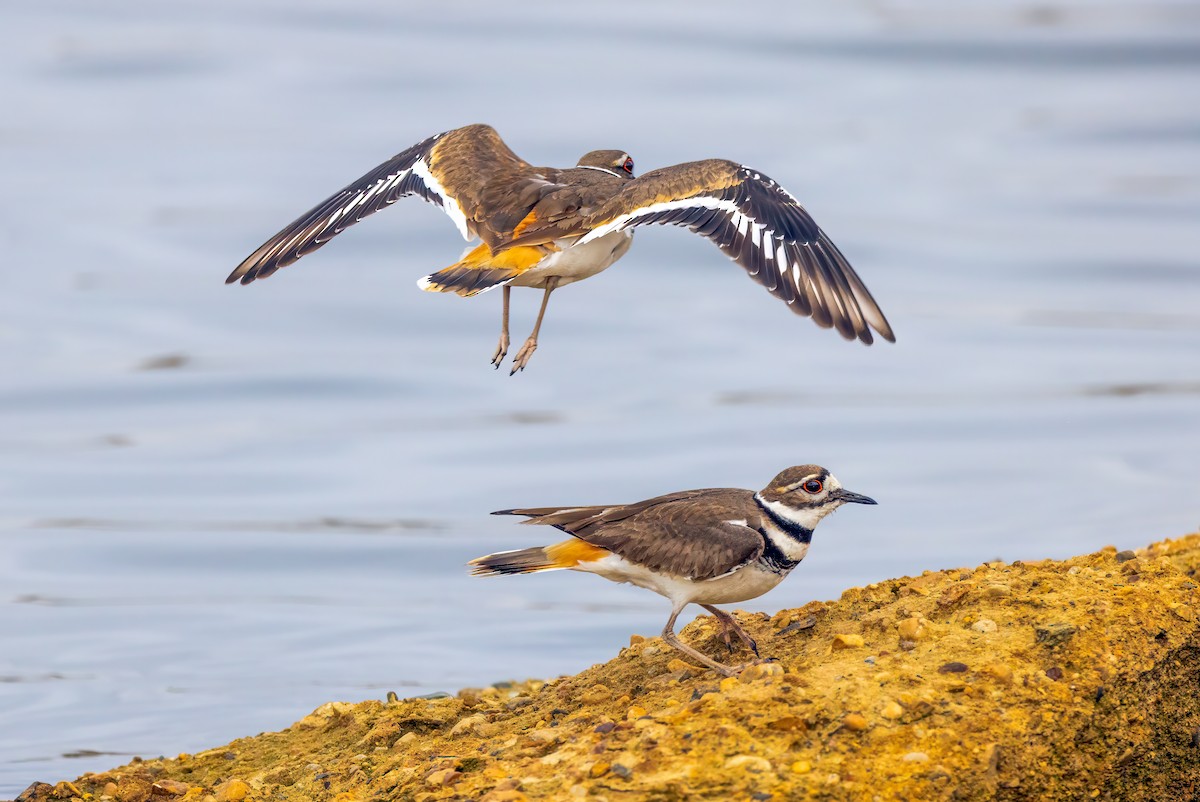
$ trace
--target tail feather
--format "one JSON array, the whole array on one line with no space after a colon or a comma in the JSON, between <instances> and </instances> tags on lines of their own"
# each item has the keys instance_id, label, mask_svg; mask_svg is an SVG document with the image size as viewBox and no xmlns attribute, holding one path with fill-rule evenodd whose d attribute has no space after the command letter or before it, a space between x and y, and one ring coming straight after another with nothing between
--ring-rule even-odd
<instances>
[{"instance_id":1,"label":"tail feather","mask_svg":"<svg viewBox=\"0 0 1200 802\"><path fill-rule=\"evenodd\" d=\"M553 545L501 552L474 559L467 563L472 567L471 574L475 576L487 576L509 574L520 574L573 568L582 563L600 559L612 553L607 550L578 539L573 539Z\"/></svg>"},{"instance_id":2,"label":"tail feather","mask_svg":"<svg viewBox=\"0 0 1200 802\"><path fill-rule=\"evenodd\" d=\"M508 574L521 574L560 568L551 560L544 547L535 547L517 550L501 552L474 559L468 563L472 567L471 574L475 576L484 576Z\"/></svg>"},{"instance_id":3,"label":"tail feather","mask_svg":"<svg viewBox=\"0 0 1200 802\"><path fill-rule=\"evenodd\" d=\"M463 256L459 262L420 279L418 285L422 290L438 292L453 292L465 298L507 283L536 265L544 259L548 251L544 248L531 247L515 248L494 254L486 244L481 244Z\"/></svg>"}]
</instances>

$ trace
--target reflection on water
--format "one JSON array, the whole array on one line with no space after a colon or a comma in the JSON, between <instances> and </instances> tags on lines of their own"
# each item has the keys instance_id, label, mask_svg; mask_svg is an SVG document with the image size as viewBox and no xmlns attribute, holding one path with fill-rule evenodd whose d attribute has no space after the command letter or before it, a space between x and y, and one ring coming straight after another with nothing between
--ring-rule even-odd
<instances>
[{"instance_id":1,"label":"reflection on water","mask_svg":"<svg viewBox=\"0 0 1200 802\"><path fill-rule=\"evenodd\" d=\"M772 611L885 577L990 560L1059 556L1181 533L1197 525L1200 363L1200 107L1193 102L1200 22L1192 3L934 5L775 3L729 17L727 7L674 2L628 6L619 35L573 5L400 8L378 2L64 2L9 9L0 32L3 88L0 307L0 538L0 796L142 755L192 751L291 722L326 700L443 692L502 679L573 672L662 627L667 603L648 593L569 573L475 581L463 569L468 558L556 536L487 513L516 505L622 502L694 486L759 486L787 464L821 462L881 505L825 524L807 561L784 585L746 608ZM228 270L281 224L380 160L433 132L475 121L492 122L518 152L537 163L569 163L590 148L626 148L645 168L716 155L758 166L794 190L858 268L896 327L899 343L861 348L792 315L705 243L676 230L647 230L613 271L556 294L531 369L514 378L490 369L500 298L463 300L418 292L415 279L454 260L463 245L441 212L412 200L367 222L265 283L225 288ZM514 331L531 324L538 294L514 292Z\"/></svg>"}]
</instances>

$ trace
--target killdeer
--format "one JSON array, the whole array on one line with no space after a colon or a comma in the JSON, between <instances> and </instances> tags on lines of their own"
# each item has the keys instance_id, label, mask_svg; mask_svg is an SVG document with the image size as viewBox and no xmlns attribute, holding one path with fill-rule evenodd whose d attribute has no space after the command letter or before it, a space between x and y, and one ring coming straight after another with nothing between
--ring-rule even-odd
<instances>
[{"instance_id":1,"label":"killdeer","mask_svg":"<svg viewBox=\"0 0 1200 802\"><path fill-rule=\"evenodd\" d=\"M844 503L877 504L872 498L846 490L826 469L812 464L784 469L760 492L729 488L682 491L626 505L507 509L492 514L527 516L522 523L553 526L574 536L554 545L496 553L470 561L473 576L516 574L565 569L594 573L612 581L635 584L668 598L673 608L662 635L665 642L695 660L729 677L736 672L678 640L673 628L679 614L689 603L697 603L721 622L725 643L732 648L731 633L758 655L756 643L732 616L712 605L754 599L775 587L806 555L815 525Z\"/></svg>"},{"instance_id":2,"label":"killdeer","mask_svg":"<svg viewBox=\"0 0 1200 802\"><path fill-rule=\"evenodd\" d=\"M477 124L435 135L392 157L299 217L249 255L225 281L247 283L266 277L315 250L349 226L405 196L418 195L443 209L466 240L482 239L452 265L419 280L421 289L470 296L498 286L503 287L501 338L491 361L498 368L509 349L508 317L511 286L539 288L545 292L533 331L513 360L511 374L524 369L534 351L549 297L554 289L602 272L628 251L635 227L653 224L679 224L707 238L796 313L869 346L873 330L890 342L894 333L868 290L842 254L792 195L766 175L735 162L711 159L657 169L635 179L633 158L621 150L599 150L586 153L573 168L534 167L517 156L490 126Z\"/></svg>"}]
</instances>

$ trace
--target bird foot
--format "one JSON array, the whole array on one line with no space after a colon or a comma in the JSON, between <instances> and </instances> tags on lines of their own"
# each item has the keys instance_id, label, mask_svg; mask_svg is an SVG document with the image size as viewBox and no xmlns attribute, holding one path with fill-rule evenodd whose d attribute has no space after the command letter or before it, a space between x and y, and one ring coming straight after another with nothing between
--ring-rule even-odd
<instances>
[{"instance_id":1,"label":"bird foot","mask_svg":"<svg viewBox=\"0 0 1200 802\"><path fill-rule=\"evenodd\" d=\"M537 347L537 339L531 336L522 346L514 357L511 370L509 375L513 375L519 371L523 371Z\"/></svg>"},{"instance_id":2,"label":"bird foot","mask_svg":"<svg viewBox=\"0 0 1200 802\"><path fill-rule=\"evenodd\" d=\"M496 350L492 358L491 363L497 370L508 352L510 342L508 332L503 332L500 337Z\"/></svg>"},{"instance_id":3,"label":"bird foot","mask_svg":"<svg viewBox=\"0 0 1200 802\"><path fill-rule=\"evenodd\" d=\"M737 621L726 613L724 617L718 615L718 620L722 627L721 637L731 654L734 650L732 636L736 635L741 641L756 657L760 657L756 642L737 622Z\"/></svg>"}]
</instances>

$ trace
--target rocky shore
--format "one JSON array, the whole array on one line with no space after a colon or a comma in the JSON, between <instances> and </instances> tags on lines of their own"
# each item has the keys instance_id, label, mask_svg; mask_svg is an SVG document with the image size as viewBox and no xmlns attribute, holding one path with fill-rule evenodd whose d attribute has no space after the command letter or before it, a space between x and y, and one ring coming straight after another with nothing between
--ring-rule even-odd
<instances>
[{"instance_id":1,"label":"rocky shore","mask_svg":"<svg viewBox=\"0 0 1200 802\"><path fill-rule=\"evenodd\" d=\"M730 680L688 665L657 639L635 638L616 658L571 677L463 690L453 697L326 704L285 731L258 735L195 755L149 760L55 784L35 783L19 799L237 802L241 800L602 800L1188 800L1200 796L1200 539L1200 533L1127 553L1109 549L1063 561L1020 562L941 571L849 589L836 602L814 602L796 610L738 616L773 661L753 666ZM704 616L683 630L683 639L715 654L724 648L714 619Z\"/></svg>"}]
</instances>

